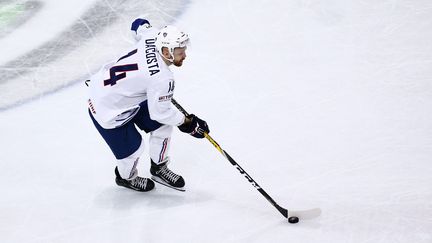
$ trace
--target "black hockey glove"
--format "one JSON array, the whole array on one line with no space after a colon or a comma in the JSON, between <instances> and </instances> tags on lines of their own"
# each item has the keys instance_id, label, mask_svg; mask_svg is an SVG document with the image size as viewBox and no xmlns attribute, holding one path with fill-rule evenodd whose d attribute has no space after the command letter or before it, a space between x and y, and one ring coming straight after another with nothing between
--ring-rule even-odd
<instances>
[{"instance_id":1,"label":"black hockey glove","mask_svg":"<svg viewBox=\"0 0 432 243\"><path fill-rule=\"evenodd\" d=\"M178 126L179 130L185 133L187 133L197 138L203 138L205 137L204 133L209 133L210 131L206 122L200 119L196 116L193 114L189 114L191 115L186 116L185 122L182 125Z\"/></svg>"}]
</instances>

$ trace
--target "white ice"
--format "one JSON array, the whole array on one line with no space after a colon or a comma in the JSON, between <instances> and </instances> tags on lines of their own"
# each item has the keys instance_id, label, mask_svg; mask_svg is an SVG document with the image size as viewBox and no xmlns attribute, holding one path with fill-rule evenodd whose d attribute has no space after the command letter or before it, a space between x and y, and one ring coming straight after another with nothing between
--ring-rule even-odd
<instances>
[{"instance_id":1,"label":"white ice","mask_svg":"<svg viewBox=\"0 0 432 243\"><path fill-rule=\"evenodd\" d=\"M176 79L176 99L188 110L208 121L213 138L282 206L291 209L322 208L321 218L290 225L208 141L195 139L176 130L173 135L171 151L171 168L184 175L188 190L183 193L160 187L149 193L139 193L116 186L114 182L114 158L88 117L86 105L86 87L80 82L57 92L0 112L0 242L210 242L405 243L432 243L432 2L424 0L360 0L228 1L204 1L189 2L182 15L170 20L190 32L192 47L183 67L174 70ZM118 44L111 43L111 52L102 52L93 45L90 53L98 58L85 58L85 66L96 67L104 63L99 60L122 51L127 41L118 37ZM65 11L66 6L47 1L43 11L61 12L70 22L80 14L75 11ZM141 175L149 176L148 156L144 153L139 167ZM88 76L94 69L80 69L71 64L75 77ZM1 45L0 54L13 57L13 41L9 46ZM30 31L25 39L15 39L18 44L28 44L37 32ZM73 81L68 75L52 72L59 82ZM89 50L88 45L80 54L87 57ZM36 19L19 27L37 23ZM89 7L87 1L75 1ZM164 16L164 7L157 12Z\"/></svg>"}]
</instances>

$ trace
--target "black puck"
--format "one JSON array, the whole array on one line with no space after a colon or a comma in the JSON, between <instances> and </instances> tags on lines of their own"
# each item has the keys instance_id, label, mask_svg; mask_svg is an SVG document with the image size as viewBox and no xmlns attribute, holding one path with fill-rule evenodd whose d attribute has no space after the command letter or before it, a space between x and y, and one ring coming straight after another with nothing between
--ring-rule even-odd
<instances>
[{"instance_id":1,"label":"black puck","mask_svg":"<svg viewBox=\"0 0 432 243\"><path fill-rule=\"evenodd\" d=\"M289 217L288 220L289 223L294 224L299 222L299 218L295 216L291 216L293 217Z\"/></svg>"}]
</instances>

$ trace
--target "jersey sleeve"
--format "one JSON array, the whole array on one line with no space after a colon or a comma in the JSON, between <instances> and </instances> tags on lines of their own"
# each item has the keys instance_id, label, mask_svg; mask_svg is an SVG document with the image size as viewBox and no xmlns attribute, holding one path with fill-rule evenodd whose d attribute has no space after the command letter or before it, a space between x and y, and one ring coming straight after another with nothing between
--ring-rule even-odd
<instances>
[{"instance_id":1,"label":"jersey sleeve","mask_svg":"<svg viewBox=\"0 0 432 243\"><path fill-rule=\"evenodd\" d=\"M184 121L185 117L171 102L174 92L174 80L171 79L166 81L154 82L149 88L147 92L149 113L151 119L157 121L162 124L177 126L181 125Z\"/></svg>"}]
</instances>

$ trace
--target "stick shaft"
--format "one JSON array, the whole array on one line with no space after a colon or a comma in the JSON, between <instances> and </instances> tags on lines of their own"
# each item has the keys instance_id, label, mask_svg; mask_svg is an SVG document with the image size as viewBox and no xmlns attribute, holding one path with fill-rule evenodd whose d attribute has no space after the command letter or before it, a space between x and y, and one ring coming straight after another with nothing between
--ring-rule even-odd
<instances>
[{"instance_id":1,"label":"stick shaft","mask_svg":"<svg viewBox=\"0 0 432 243\"><path fill-rule=\"evenodd\" d=\"M217 150L235 167L236 167L239 172L250 182L252 186L256 188L275 208L286 218L288 217L288 210L278 205L264 189L260 187L256 181L223 149L221 147L209 134L205 133L204 135L210 143L212 143ZM172 103L186 116L190 114L174 99L172 99Z\"/></svg>"}]
</instances>

